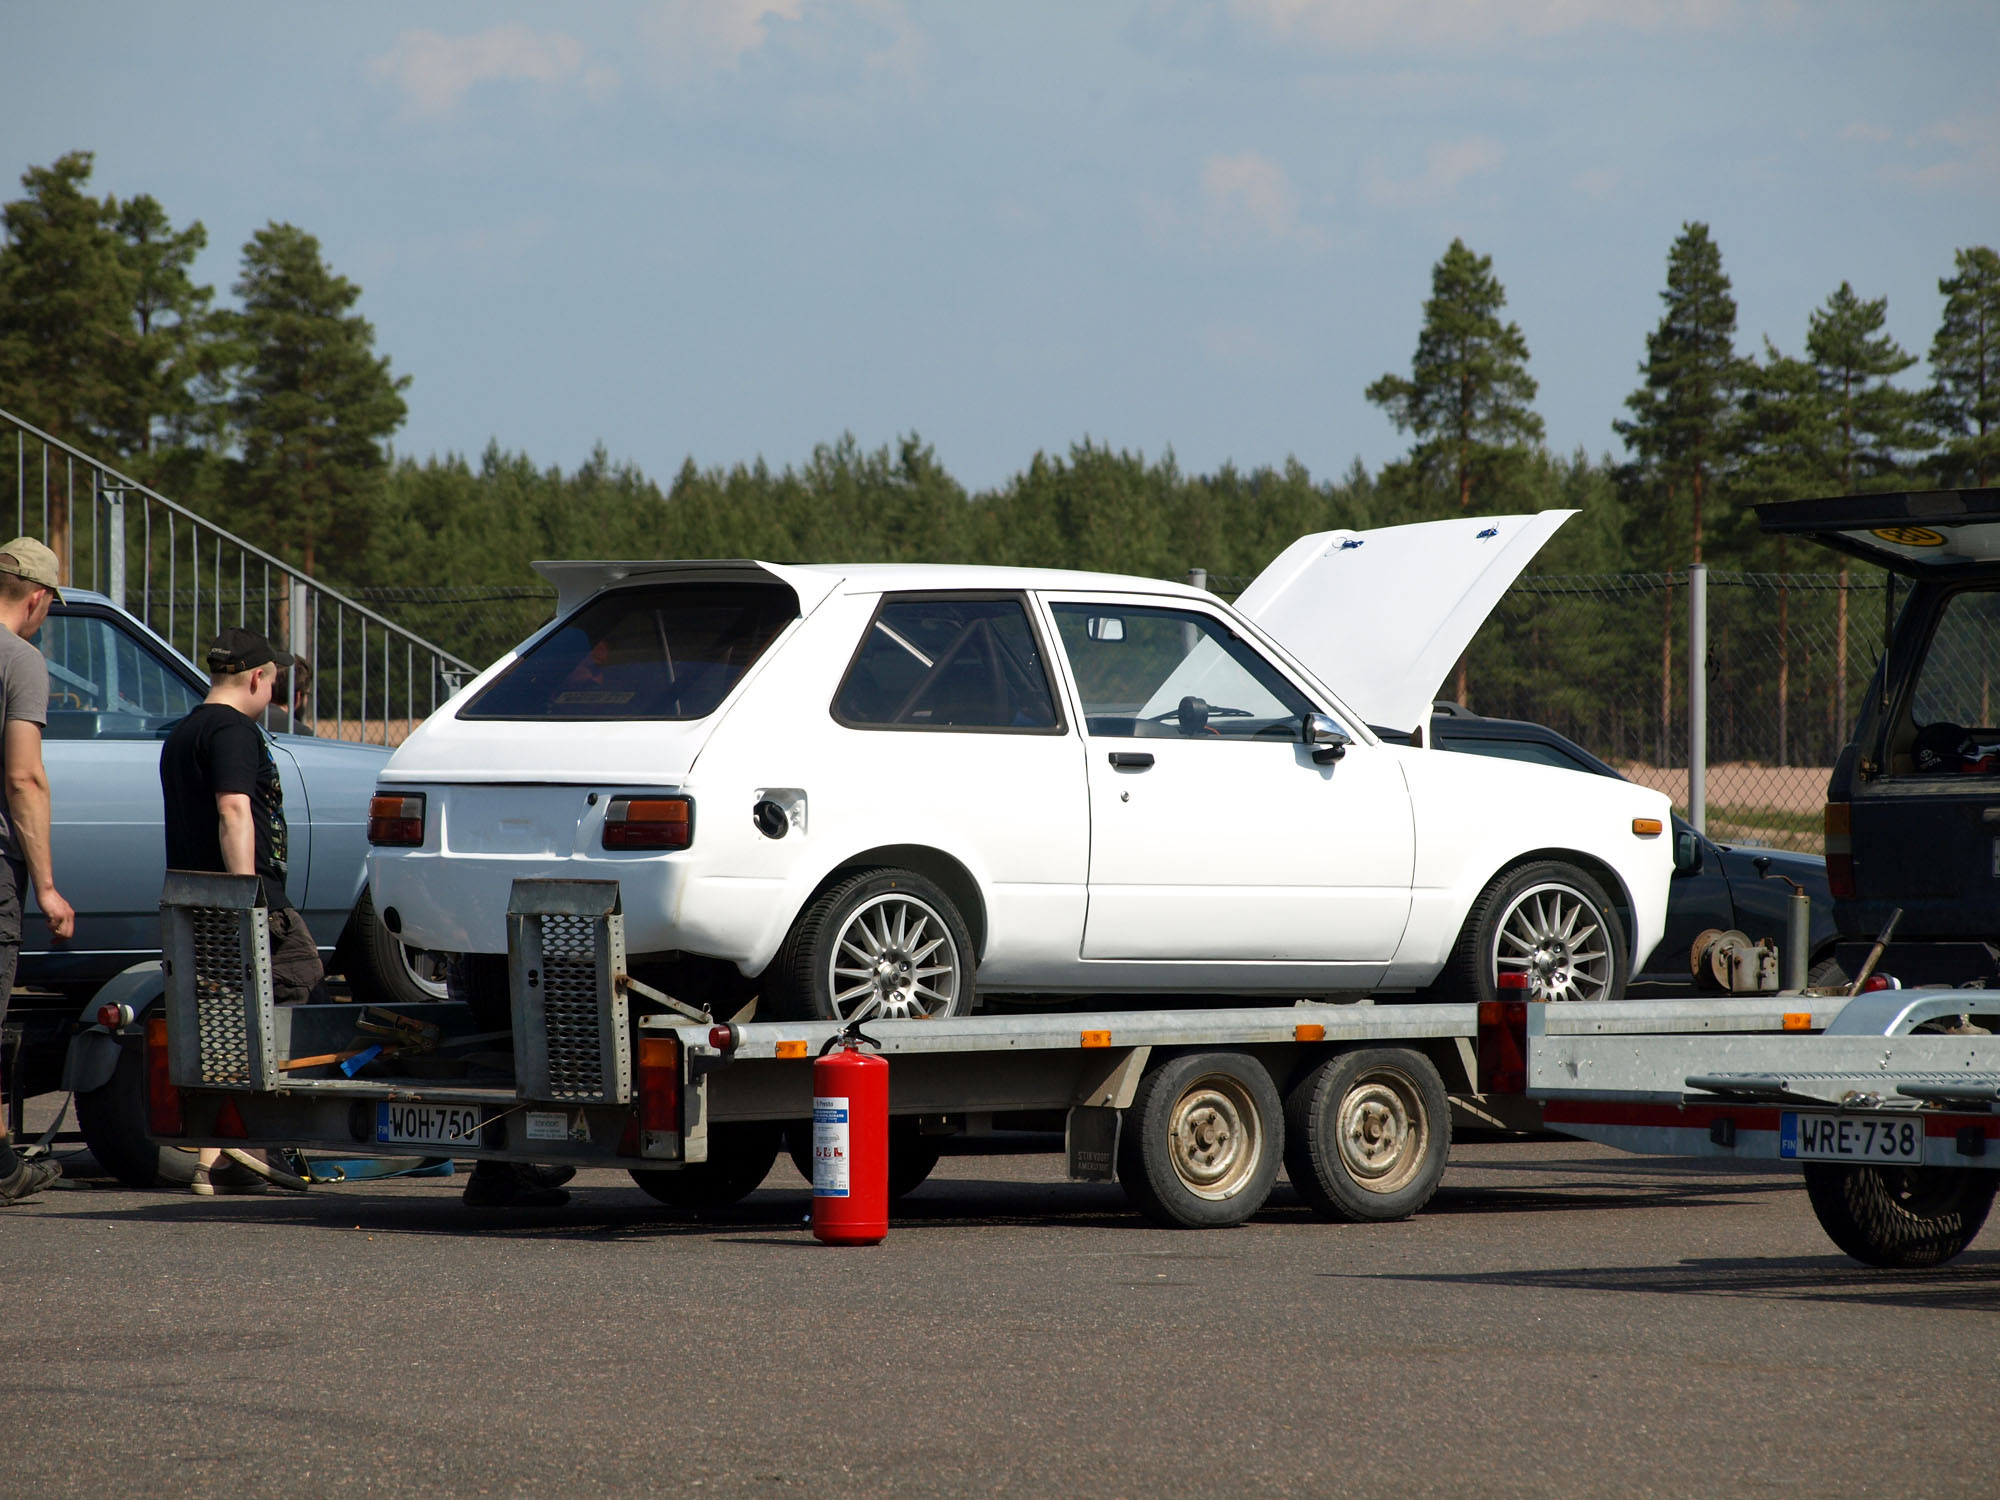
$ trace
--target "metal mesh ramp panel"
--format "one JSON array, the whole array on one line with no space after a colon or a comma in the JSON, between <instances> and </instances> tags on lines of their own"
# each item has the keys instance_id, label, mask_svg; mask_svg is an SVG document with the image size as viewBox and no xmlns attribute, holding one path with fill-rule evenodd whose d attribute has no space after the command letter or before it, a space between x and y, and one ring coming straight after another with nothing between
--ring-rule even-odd
<instances>
[{"instance_id":1,"label":"metal mesh ramp panel","mask_svg":"<svg viewBox=\"0 0 2000 1500\"><path fill-rule=\"evenodd\" d=\"M199 1082L206 1085L249 1085L251 1081L251 1041L245 1002L247 992L254 993L254 972L246 974L240 917L238 913L209 909L190 910L195 963L194 983Z\"/></svg>"},{"instance_id":2,"label":"metal mesh ramp panel","mask_svg":"<svg viewBox=\"0 0 2000 1500\"><path fill-rule=\"evenodd\" d=\"M259 903L256 878L169 871L161 904L163 955L167 985L170 1075L177 1086L255 1091L270 1087L275 1077L275 1020L271 982L267 913Z\"/></svg>"},{"instance_id":3,"label":"metal mesh ramp panel","mask_svg":"<svg viewBox=\"0 0 2000 1500\"><path fill-rule=\"evenodd\" d=\"M610 1097L600 1036L597 937L600 918L552 914L541 916L541 1003L547 1055L548 1099L567 1102L600 1101Z\"/></svg>"}]
</instances>

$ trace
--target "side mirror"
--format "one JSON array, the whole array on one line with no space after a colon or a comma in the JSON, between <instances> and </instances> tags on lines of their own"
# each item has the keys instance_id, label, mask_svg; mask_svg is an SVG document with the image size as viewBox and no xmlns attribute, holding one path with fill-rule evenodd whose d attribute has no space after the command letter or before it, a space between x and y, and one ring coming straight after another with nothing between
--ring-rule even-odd
<instances>
[{"instance_id":1,"label":"side mirror","mask_svg":"<svg viewBox=\"0 0 2000 1500\"><path fill-rule=\"evenodd\" d=\"M1086 635L1090 640L1105 642L1121 642L1125 637L1123 618L1106 616L1091 616L1086 619Z\"/></svg>"},{"instance_id":2,"label":"side mirror","mask_svg":"<svg viewBox=\"0 0 2000 1500\"><path fill-rule=\"evenodd\" d=\"M1678 877L1700 873L1704 864L1701 839L1690 827L1676 830L1674 842L1674 872Z\"/></svg>"},{"instance_id":3,"label":"side mirror","mask_svg":"<svg viewBox=\"0 0 2000 1500\"><path fill-rule=\"evenodd\" d=\"M1352 739L1331 717L1319 713L1310 713L1304 716L1303 741L1311 747L1311 757L1316 764L1329 765L1343 758Z\"/></svg>"}]
</instances>

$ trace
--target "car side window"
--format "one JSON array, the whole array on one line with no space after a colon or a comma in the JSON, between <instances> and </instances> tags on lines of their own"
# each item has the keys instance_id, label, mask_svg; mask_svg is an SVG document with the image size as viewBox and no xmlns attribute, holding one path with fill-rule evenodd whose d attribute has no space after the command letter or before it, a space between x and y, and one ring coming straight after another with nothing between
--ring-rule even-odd
<instances>
[{"instance_id":1,"label":"car side window","mask_svg":"<svg viewBox=\"0 0 2000 1500\"><path fill-rule=\"evenodd\" d=\"M1302 717L1315 706L1271 663L1221 621L1200 612L1118 604L1060 603L1052 605L1059 635L1082 698L1089 733L1103 738L1302 739Z\"/></svg>"},{"instance_id":2,"label":"car side window","mask_svg":"<svg viewBox=\"0 0 2000 1500\"><path fill-rule=\"evenodd\" d=\"M89 614L51 614L34 639L48 663L50 696L45 736L50 739L153 739L201 703L201 695L145 641L106 617Z\"/></svg>"},{"instance_id":3,"label":"car side window","mask_svg":"<svg viewBox=\"0 0 2000 1500\"><path fill-rule=\"evenodd\" d=\"M1968 590L1950 596L1941 612L1912 687L1911 716L1918 727L1941 723L1967 727L1991 727L2000 722L2000 705L1995 702L1994 662L2000 661L2000 590Z\"/></svg>"},{"instance_id":4,"label":"car side window","mask_svg":"<svg viewBox=\"0 0 2000 1500\"><path fill-rule=\"evenodd\" d=\"M887 595L865 633L834 698L833 713L838 721L854 728L1063 733L1038 637L1018 596L907 596Z\"/></svg>"}]
</instances>

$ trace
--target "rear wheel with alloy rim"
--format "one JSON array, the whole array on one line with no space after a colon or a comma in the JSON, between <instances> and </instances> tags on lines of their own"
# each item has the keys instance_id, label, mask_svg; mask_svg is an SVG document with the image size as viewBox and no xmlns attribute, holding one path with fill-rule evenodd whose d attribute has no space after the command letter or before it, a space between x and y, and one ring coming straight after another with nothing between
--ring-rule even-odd
<instances>
[{"instance_id":1,"label":"rear wheel with alloy rim","mask_svg":"<svg viewBox=\"0 0 2000 1500\"><path fill-rule=\"evenodd\" d=\"M767 976L766 991L779 1015L840 1022L934 1017L969 1013L975 993L973 946L966 924L948 895L927 878L907 870L878 868L858 871L821 892L799 917Z\"/></svg>"}]
</instances>

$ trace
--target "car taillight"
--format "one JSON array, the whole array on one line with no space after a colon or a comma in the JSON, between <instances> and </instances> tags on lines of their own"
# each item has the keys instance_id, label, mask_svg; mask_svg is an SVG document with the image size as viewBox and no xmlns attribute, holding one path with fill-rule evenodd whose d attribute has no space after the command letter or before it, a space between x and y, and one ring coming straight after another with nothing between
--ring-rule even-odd
<instances>
[{"instance_id":1,"label":"car taillight","mask_svg":"<svg viewBox=\"0 0 2000 1500\"><path fill-rule=\"evenodd\" d=\"M1851 836L1851 806L1844 802L1827 802L1824 809L1824 849L1830 893L1837 898L1853 898L1856 894Z\"/></svg>"},{"instance_id":2,"label":"car taillight","mask_svg":"<svg viewBox=\"0 0 2000 1500\"><path fill-rule=\"evenodd\" d=\"M678 1044L672 1038L643 1037L638 1041L635 1077L638 1097L638 1115L644 1148L649 1153L671 1147L680 1130L680 1090Z\"/></svg>"},{"instance_id":3,"label":"car taillight","mask_svg":"<svg viewBox=\"0 0 2000 1500\"><path fill-rule=\"evenodd\" d=\"M368 827L368 840L371 845L413 847L423 845L426 800L423 794L379 795L371 798Z\"/></svg>"},{"instance_id":4,"label":"car taillight","mask_svg":"<svg viewBox=\"0 0 2000 1500\"><path fill-rule=\"evenodd\" d=\"M145 1033L145 1073L149 1132L156 1137L182 1136L185 1132L182 1095L170 1080L167 1020L162 1014L147 1018Z\"/></svg>"},{"instance_id":5,"label":"car taillight","mask_svg":"<svg viewBox=\"0 0 2000 1500\"><path fill-rule=\"evenodd\" d=\"M607 849L685 849L691 845L693 828L693 802L687 797L620 797L612 799L607 809L602 835L602 846Z\"/></svg>"}]
</instances>

